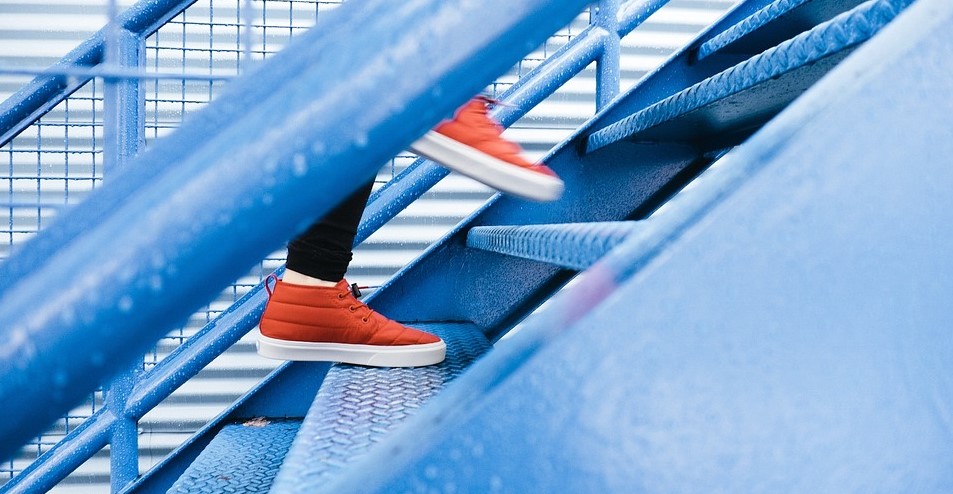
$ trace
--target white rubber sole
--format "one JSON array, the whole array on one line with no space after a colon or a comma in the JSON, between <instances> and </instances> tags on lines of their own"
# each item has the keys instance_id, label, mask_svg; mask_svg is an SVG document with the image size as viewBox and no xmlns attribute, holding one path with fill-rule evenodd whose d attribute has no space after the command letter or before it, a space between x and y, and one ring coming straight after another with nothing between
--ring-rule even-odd
<instances>
[{"instance_id":1,"label":"white rubber sole","mask_svg":"<svg viewBox=\"0 0 953 494\"><path fill-rule=\"evenodd\" d=\"M446 355L446 345L443 341L427 344L392 346L304 342L275 339L259 334L256 344L258 354L264 357L279 360L304 361L318 361L337 362L374 367L416 367L433 365L442 362Z\"/></svg>"},{"instance_id":2,"label":"white rubber sole","mask_svg":"<svg viewBox=\"0 0 953 494\"><path fill-rule=\"evenodd\" d=\"M529 170L506 162L433 131L430 131L411 145L411 151L500 191L535 201L552 201L557 199L563 194L564 184L561 179Z\"/></svg>"}]
</instances>

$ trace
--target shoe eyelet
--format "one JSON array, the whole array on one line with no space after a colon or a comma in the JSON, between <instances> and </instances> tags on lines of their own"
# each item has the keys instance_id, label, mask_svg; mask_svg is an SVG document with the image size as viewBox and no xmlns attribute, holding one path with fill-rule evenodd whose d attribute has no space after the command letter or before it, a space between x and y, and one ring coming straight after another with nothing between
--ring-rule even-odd
<instances>
[{"instance_id":1,"label":"shoe eyelet","mask_svg":"<svg viewBox=\"0 0 953 494\"><path fill-rule=\"evenodd\" d=\"M359 308L356 306L352 305L348 307L348 308L350 312L354 312Z\"/></svg>"},{"instance_id":2,"label":"shoe eyelet","mask_svg":"<svg viewBox=\"0 0 953 494\"><path fill-rule=\"evenodd\" d=\"M369 322L369 319L365 317L361 320L365 323Z\"/></svg>"},{"instance_id":3,"label":"shoe eyelet","mask_svg":"<svg viewBox=\"0 0 953 494\"><path fill-rule=\"evenodd\" d=\"M346 294L344 293L339 293L338 296L339 299L344 299L346 296Z\"/></svg>"}]
</instances>

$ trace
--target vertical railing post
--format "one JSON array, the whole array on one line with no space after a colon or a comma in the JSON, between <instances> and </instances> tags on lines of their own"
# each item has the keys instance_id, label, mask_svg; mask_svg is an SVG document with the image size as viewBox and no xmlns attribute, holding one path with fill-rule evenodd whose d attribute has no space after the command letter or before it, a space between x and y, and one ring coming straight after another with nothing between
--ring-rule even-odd
<instances>
[{"instance_id":1,"label":"vertical railing post","mask_svg":"<svg viewBox=\"0 0 953 494\"><path fill-rule=\"evenodd\" d=\"M110 446L110 473L111 491L115 494L137 479L139 472L138 465L139 461L138 446L138 424L136 418L127 416L124 412L128 398L134 387L141 372L141 364L137 364L117 375L104 389L105 406L115 414L117 418L113 425L109 440Z\"/></svg>"},{"instance_id":2,"label":"vertical railing post","mask_svg":"<svg viewBox=\"0 0 953 494\"><path fill-rule=\"evenodd\" d=\"M106 170L104 174L122 165L137 154L144 141L144 124L143 115L144 111L143 92L138 78L106 77L104 83L104 158ZM144 41L140 35L121 28L117 27L111 40L107 41L106 54L106 67L114 69L139 69L143 64Z\"/></svg>"},{"instance_id":3,"label":"vertical railing post","mask_svg":"<svg viewBox=\"0 0 953 494\"><path fill-rule=\"evenodd\" d=\"M621 0L601 0L594 6L596 10L593 23L607 31L608 35L605 39L605 45L600 56L597 61L596 86L596 107L597 111L602 109L618 95L620 88L620 76L621 38L618 17Z\"/></svg>"},{"instance_id":4,"label":"vertical railing post","mask_svg":"<svg viewBox=\"0 0 953 494\"><path fill-rule=\"evenodd\" d=\"M138 153L144 142L144 98L139 78L109 76L104 78L104 177L122 167ZM111 492L118 492L137 479L139 471L138 421L125 413L127 400L142 371L141 362L135 362L126 370L117 375L104 389L105 406L117 417L110 435L110 470ZM121 27L116 21L116 7L115 0L109 2L110 12L110 25L105 42L105 66L107 70L137 70L144 66L144 40L142 36Z\"/></svg>"}]
</instances>

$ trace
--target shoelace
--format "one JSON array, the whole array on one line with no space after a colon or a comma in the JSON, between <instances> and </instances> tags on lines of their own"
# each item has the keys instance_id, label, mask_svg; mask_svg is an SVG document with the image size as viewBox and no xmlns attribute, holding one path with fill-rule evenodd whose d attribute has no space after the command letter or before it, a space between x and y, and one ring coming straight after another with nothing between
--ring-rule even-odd
<instances>
[{"instance_id":1,"label":"shoelace","mask_svg":"<svg viewBox=\"0 0 953 494\"><path fill-rule=\"evenodd\" d=\"M370 318L374 311L365 304L357 300L358 297L362 296L360 288L355 282L349 286L347 291L338 294L338 298L344 300L349 294L354 297L354 301L358 304L353 304L348 307L349 311L356 312L362 308L366 311L361 320L365 323L369 322ZM279 279L277 275L273 273L267 276L263 283L270 299L274 292L273 285L276 285Z\"/></svg>"},{"instance_id":2,"label":"shoelace","mask_svg":"<svg viewBox=\"0 0 953 494\"><path fill-rule=\"evenodd\" d=\"M263 283L269 298L270 299L274 291L274 287L270 283L276 285L279 279L275 273L270 273L265 279Z\"/></svg>"},{"instance_id":3,"label":"shoelace","mask_svg":"<svg viewBox=\"0 0 953 494\"><path fill-rule=\"evenodd\" d=\"M485 102L487 105L498 106L513 108L517 108L517 105L511 104L499 99L484 95L481 95L474 98Z\"/></svg>"},{"instance_id":4,"label":"shoelace","mask_svg":"<svg viewBox=\"0 0 953 494\"><path fill-rule=\"evenodd\" d=\"M366 311L363 317L360 319L365 323L369 322L370 318L374 311L365 304L359 301L354 296L354 301L357 304L351 304L348 308L350 312L356 312L361 309L364 309ZM348 291L339 293L338 298L342 300L346 298L349 294L353 296L353 291L350 289L355 289L357 285L352 285Z\"/></svg>"}]
</instances>

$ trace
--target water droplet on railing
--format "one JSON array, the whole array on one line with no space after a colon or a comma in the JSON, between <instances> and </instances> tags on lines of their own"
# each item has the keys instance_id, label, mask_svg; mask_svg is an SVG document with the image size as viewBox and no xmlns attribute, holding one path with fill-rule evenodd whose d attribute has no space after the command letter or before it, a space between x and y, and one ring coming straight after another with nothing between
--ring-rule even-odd
<instances>
[{"instance_id":1,"label":"water droplet on railing","mask_svg":"<svg viewBox=\"0 0 953 494\"><path fill-rule=\"evenodd\" d=\"M308 170L307 161L304 155L300 153L296 153L293 158L293 171L294 175L300 177L305 175Z\"/></svg>"}]
</instances>

